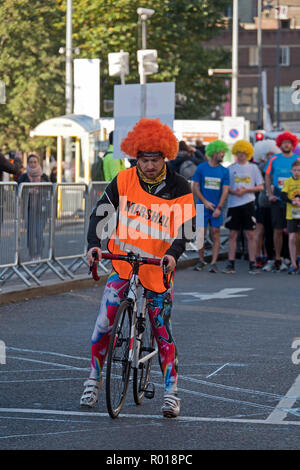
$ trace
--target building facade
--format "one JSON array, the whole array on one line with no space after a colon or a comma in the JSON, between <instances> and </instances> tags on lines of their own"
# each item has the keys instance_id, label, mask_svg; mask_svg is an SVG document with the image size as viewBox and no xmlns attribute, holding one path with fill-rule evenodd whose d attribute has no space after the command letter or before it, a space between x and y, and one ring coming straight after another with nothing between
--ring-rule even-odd
<instances>
[{"instance_id":1,"label":"building facade","mask_svg":"<svg viewBox=\"0 0 300 470\"><path fill-rule=\"evenodd\" d=\"M280 9L278 14L277 0L262 2L263 8L261 19L261 48L258 47L258 31L257 0L239 0L238 68L238 115L243 116L250 121L252 129L262 128L263 124L263 116L262 103L266 103L267 107L274 129L287 129L300 133L300 0L280 0ZM232 34L230 17L231 13L230 8L227 12L227 28L211 41L207 43L207 47L222 46L232 50ZM260 86L262 91L261 101L257 98ZM261 50L261 70L259 66L259 50ZM230 78L224 76L224 81ZM259 103L261 105L259 113Z\"/></svg>"}]
</instances>

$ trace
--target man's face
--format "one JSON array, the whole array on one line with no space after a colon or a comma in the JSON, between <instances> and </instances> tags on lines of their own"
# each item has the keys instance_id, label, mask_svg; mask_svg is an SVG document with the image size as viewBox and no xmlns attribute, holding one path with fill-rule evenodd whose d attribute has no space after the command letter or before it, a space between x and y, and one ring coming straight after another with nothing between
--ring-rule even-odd
<instances>
[{"instance_id":1,"label":"man's face","mask_svg":"<svg viewBox=\"0 0 300 470\"><path fill-rule=\"evenodd\" d=\"M147 178L151 180L155 180L156 178L161 172L163 168L164 164L164 158L161 156L156 156L148 157L142 156L138 158L137 164L140 169Z\"/></svg>"},{"instance_id":2,"label":"man's face","mask_svg":"<svg viewBox=\"0 0 300 470\"><path fill-rule=\"evenodd\" d=\"M242 152L237 152L236 157L237 155L237 161L242 164L246 163L248 160L248 155L246 153Z\"/></svg>"},{"instance_id":3,"label":"man's face","mask_svg":"<svg viewBox=\"0 0 300 470\"><path fill-rule=\"evenodd\" d=\"M293 149L293 148L292 144L290 140L284 140L281 144L281 146L280 147L283 153L290 153Z\"/></svg>"},{"instance_id":4,"label":"man's face","mask_svg":"<svg viewBox=\"0 0 300 470\"><path fill-rule=\"evenodd\" d=\"M219 152L214 155L214 159L216 163L222 163L225 153L225 151L220 151L222 152Z\"/></svg>"}]
</instances>

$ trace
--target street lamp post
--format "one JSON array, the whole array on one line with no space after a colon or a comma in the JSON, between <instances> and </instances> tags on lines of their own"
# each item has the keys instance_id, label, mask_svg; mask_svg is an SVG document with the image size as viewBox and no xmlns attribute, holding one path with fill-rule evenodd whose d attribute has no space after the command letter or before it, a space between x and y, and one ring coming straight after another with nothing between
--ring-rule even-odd
<instances>
[{"instance_id":1,"label":"street lamp post","mask_svg":"<svg viewBox=\"0 0 300 470\"><path fill-rule=\"evenodd\" d=\"M146 94L146 74L144 61L146 57L141 53L139 68L140 79L141 89L141 117L146 117L146 103L147 99ZM142 51L147 49L147 19L151 17L155 12L155 10L144 8L138 8L137 13L141 22L142 30ZM138 58L139 56L139 50L138 52Z\"/></svg>"},{"instance_id":2,"label":"street lamp post","mask_svg":"<svg viewBox=\"0 0 300 470\"><path fill-rule=\"evenodd\" d=\"M262 0L258 0L258 14L257 37L258 60L258 84L257 107L258 107L257 114L257 129L261 129L262 127L261 111L262 93L262 29L261 25L262 7Z\"/></svg>"},{"instance_id":3,"label":"street lamp post","mask_svg":"<svg viewBox=\"0 0 300 470\"><path fill-rule=\"evenodd\" d=\"M238 21L238 0L233 0L233 6L232 29L232 75L231 98L231 116L236 118L237 114L237 106L238 84L238 26L239 28Z\"/></svg>"},{"instance_id":4,"label":"street lamp post","mask_svg":"<svg viewBox=\"0 0 300 470\"><path fill-rule=\"evenodd\" d=\"M280 11L279 0L277 0L277 22L276 43L276 89L277 97L276 118L276 123L277 129L279 132L280 128L280 50L281 36L281 32Z\"/></svg>"},{"instance_id":5,"label":"street lamp post","mask_svg":"<svg viewBox=\"0 0 300 470\"><path fill-rule=\"evenodd\" d=\"M67 0L66 27L66 47L65 51L66 57L66 67L65 71L66 75L65 88L66 114L72 114L73 110L73 91L72 50L72 0ZM72 152L71 139L67 137L65 144L65 178L66 182L72 182L72 173L71 169L72 157Z\"/></svg>"},{"instance_id":6,"label":"street lamp post","mask_svg":"<svg viewBox=\"0 0 300 470\"><path fill-rule=\"evenodd\" d=\"M141 49L146 51L147 47L147 19L151 17L155 12L155 10L144 8L138 8L137 11L141 24L142 34ZM144 69L145 68L141 67L140 72L140 81L141 85L146 83L146 74L144 73Z\"/></svg>"},{"instance_id":7,"label":"street lamp post","mask_svg":"<svg viewBox=\"0 0 300 470\"><path fill-rule=\"evenodd\" d=\"M72 91L73 87L72 66L72 0L67 0L67 5L66 28L66 47L65 51L66 57L66 70L65 68L66 76L65 98L66 100L66 114L71 114L73 110L73 100Z\"/></svg>"}]
</instances>

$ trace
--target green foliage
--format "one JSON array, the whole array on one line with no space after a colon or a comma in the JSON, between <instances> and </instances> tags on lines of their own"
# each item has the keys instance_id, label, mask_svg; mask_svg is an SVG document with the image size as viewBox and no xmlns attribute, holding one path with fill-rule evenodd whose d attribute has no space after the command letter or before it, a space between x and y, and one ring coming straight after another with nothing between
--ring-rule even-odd
<instances>
[{"instance_id":1,"label":"green foliage","mask_svg":"<svg viewBox=\"0 0 300 470\"><path fill-rule=\"evenodd\" d=\"M137 7L154 8L155 14L148 20L147 47L158 50L159 73L148 77L147 82L176 81L176 92L187 97L186 105L176 109L176 118L200 118L208 115L213 108L223 100L225 95L224 80L208 77L207 70L211 67L216 68L228 66L228 54L221 50L211 50L203 45L220 31L224 9L231 4L231 0L154 0L147 2L136 0L73 0L73 47L80 47L80 58L101 58L101 99L113 99L113 85L121 82L117 79L108 76L108 53L123 50L130 53L130 74L126 79L126 83L139 83L137 51L141 46L141 26L138 22ZM65 56L58 53L59 48L65 45L66 8L67 0L3 0L0 4L0 79L6 84L6 105L0 104L0 149L5 150L18 149L28 151L37 147L37 143L45 143L45 139L30 139L29 131L42 121L65 113Z\"/></svg>"},{"instance_id":2,"label":"green foliage","mask_svg":"<svg viewBox=\"0 0 300 470\"><path fill-rule=\"evenodd\" d=\"M3 150L16 149L27 151L32 149L33 144L35 148L38 141L32 141L29 137L30 130L45 119L59 115L64 113L64 62L63 57L59 55L58 50L64 40L65 30L58 27L65 14L58 9L57 0L2 0L0 8L0 43L1 47L0 66L0 79L6 84L6 105L0 105L0 146Z\"/></svg>"}]
</instances>

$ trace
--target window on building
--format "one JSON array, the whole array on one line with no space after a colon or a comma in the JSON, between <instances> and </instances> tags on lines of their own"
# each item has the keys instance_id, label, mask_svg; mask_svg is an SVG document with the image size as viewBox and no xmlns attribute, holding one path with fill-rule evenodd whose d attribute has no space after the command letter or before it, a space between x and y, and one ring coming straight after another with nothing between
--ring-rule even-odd
<instances>
[{"instance_id":1,"label":"window on building","mask_svg":"<svg viewBox=\"0 0 300 470\"><path fill-rule=\"evenodd\" d=\"M258 101L257 98L257 94L258 90L257 87L246 87L244 88L239 88L238 91L238 106L240 115L246 114L257 113L257 105Z\"/></svg>"},{"instance_id":2,"label":"window on building","mask_svg":"<svg viewBox=\"0 0 300 470\"><path fill-rule=\"evenodd\" d=\"M250 46L249 49L249 66L258 66L258 47L256 46Z\"/></svg>"},{"instance_id":3,"label":"window on building","mask_svg":"<svg viewBox=\"0 0 300 470\"><path fill-rule=\"evenodd\" d=\"M280 48L280 65L283 66L290 66L290 48L285 46L284 46Z\"/></svg>"}]
</instances>

